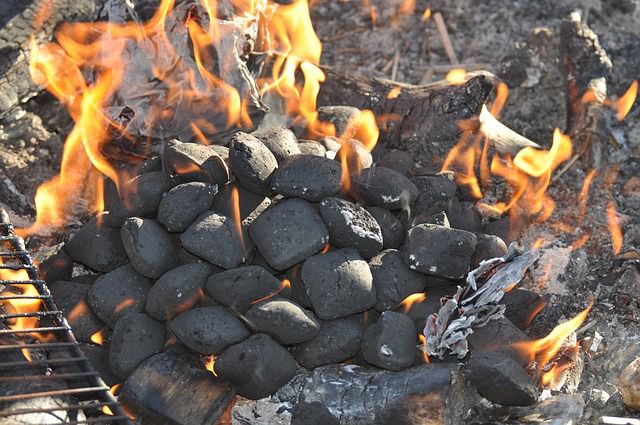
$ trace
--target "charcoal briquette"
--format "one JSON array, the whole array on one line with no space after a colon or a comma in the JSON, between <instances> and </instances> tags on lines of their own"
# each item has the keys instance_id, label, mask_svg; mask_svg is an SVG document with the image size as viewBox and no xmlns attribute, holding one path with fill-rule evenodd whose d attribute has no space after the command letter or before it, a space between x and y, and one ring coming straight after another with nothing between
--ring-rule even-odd
<instances>
[{"instance_id":1,"label":"charcoal briquette","mask_svg":"<svg viewBox=\"0 0 640 425\"><path fill-rule=\"evenodd\" d=\"M271 152L260 140L249 134L238 132L233 137L231 142L229 155L232 171L241 184L248 189L258 194L267 195L271 194L271 181L274 173L278 166L277 160Z\"/></svg>"},{"instance_id":2,"label":"charcoal briquette","mask_svg":"<svg viewBox=\"0 0 640 425\"><path fill-rule=\"evenodd\" d=\"M71 279L73 268L73 261L64 248L66 244L60 243L50 247L46 247L40 250L34 255L34 259L37 263L41 279L49 283L56 281L65 281Z\"/></svg>"},{"instance_id":3,"label":"charcoal briquette","mask_svg":"<svg viewBox=\"0 0 640 425\"><path fill-rule=\"evenodd\" d=\"M165 272L178 265L178 259L176 250L172 239L167 231L159 224L155 220L133 217L126 220L121 229L121 236L124 247L133 267L141 274L150 278L157 279Z\"/></svg>"},{"instance_id":4,"label":"charcoal briquette","mask_svg":"<svg viewBox=\"0 0 640 425\"><path fill-rule=\"evenodd\" d=\"M241 342L226 349L216 360L215 369L219 377L229 381L235 386L237 393L249 399L259 399L270 395L291 380L297 370L295 361L288 351L267 334L256 334Z\"/></svg>"},{"instance_id":5,"label":"charcoal briquette","mask_svg":"<svg viewBox=\"0 0 640 425\"><path fill-rule=\"evenodd\" d=\"M81 351L88 360L95 371L99 373L101 379L110 387L121 382L121 379L116 376L112 373L108 363L108 347L84 343L80 343L79 347ZM74 335L75 333L75 327L74 329Z\"/></svg>"},{"instance_id":6,"label":"charcoal briquette","mask_svg":"<svg viewBox=\"0 0 640 425\"><path fill-rule=\"evenodd\" d=\"M224 307L217 307L200 307L185 311L169 322L170 328L180 342L192 350L202 354L212 354L220 352L230 345L240 342L249 336L249 332L239 319L230 314Z\"/></svg>"},{"instance_id":7,"label":"charcoal briquette","mask_svg":"<svg viewBox=\"0 0 640 425\"><path fill-rule=\"evenodd\" d=\"M489 235L481 233L476 233L477 241L478 241L472 258L472 268L476 268L480 263L481 261L493 258L504 256L507 251L507 247L504 241L500 237L493 235Z\"/></svg>"},{"instance_id":8,"label":"charcoal briquette","mask_svg":"<svg viewBox=\"0 0 640 425\"><path fill-rule=\"evenodd\" d=\"M529 363L528 355L516 347L517 343L522 343L529 342L530 338L521 330L516 327L511 321L504 317L487 322L484 326L475 328L473 333L466 337L471 351L499 351L506 354L514 359L524 366Z\"/></svg>"},{"instance_id":9,"label":"charcoal briquette","mask_svg":"<svg viewBox=\"0 0 640 425\"><path fill-rule=\"evenodd\" d=\"M281 288L281 284L279 280L262 267L256 266L246 266L230 270L210 276L206 284L206 290L207 294L220 303L234 310L244 313L251 307L253 303L265 297L272 296L276 294Z\"/></svg>"},{"instance_id":10,"label":"charcoal briquette","mask_svg":"<svg viewBox=\"0 0 640 425\"><path fill-rule=\"evenodd\" d=\"M407 152L399 150L390 150L382 155L380 159L376 162L376 166L379 166L392 169L406 176L412 173L415 165L415 163L412 156Z\"/></svg>"},{"instance_id":11,"label":"charcoal briquette","mask_svg":"<svg viewBox=\"0 0 640 425\"><path fill-rule=\"evenodd\" d=\"M338 247L355 247L363 258L370 258L374 256L382 249L383 243L383 238L380 226L370 213L362 207L348 201L338 198L330 197L322 200L319 206L320 213L329 231L329 238L331 245Z\"/></svg>"},{"instance_id":12,"label":"charcoal briquette","mask_svg":"<svg viewBox=\"0 0 640 425\"><path fill-rule=\"evenodd\" d=\"M425 292L427 298L415 300L412 304L400 305L393 310L405 314L413 320L417 330L422 332L425 326L428 316L434 313L438 313L442 305L441 300L444 297L452 297L456 292L457 288L454 286L450 286L433 289L427 288Z\"/></svg>"},{"instance_id":13,"label":"charcoal briquette","mask_svg":"<svg viewBox=\"0 0 640 425\"><path fill-rule=\"evenodd\" d=\"M178 175L183 182L203 182L218 185L224 185L229 181L230 175L225 161L217 152L215 148L197 143L183 143L175 139L168 142L163 153L163 159L169 170L174 174Z\"/></svg>"},{"instance_id":14,"label":"charcoal briquette","mask_svg":"<svg viewBox=\"0 0 640 425\"><path fill-rule=\"evenodd\" d=\"M164 194L173 184L170 178L162 172L148 172L140 175L124 183L118 198L113 206L109 210L109 214L104 217L105 222L111 226L119 228L127 217L154 217Z\"/></svg>"},{"instance_id":15,"label":"charcoal briquette","mask_svg":"<svg viewBox=\"0 0 640 425\"><path fill-rule=\"evenodd\" d=\"M415 356L417 333L414 323L409 317L397 312L389 311L384 311L377 322L366 329L362 345L362 353L365 360L369 363L385 369L398 371L409 367L413 364Z\"/></svg>"},{"instance_id":16,"label":"charcoal briquette","mask_svg":"<svg viewBox=\"0 0 640 425\"><path fill-rule=\"evenodd\" d=\"M281 344L288 345L301 343L309 340L317 336L320 330L320 325L315 315L310 311L303 308L297 304L286 299L274 297L255 304L248 310L245 316L247 322L256 333L264 333L269 335Z\"/></svg>"},{"instance_id":17,"label":"charcoal briquette","mask_svg":"<svg viewBox=\"0 0 640 425\"><path fill-rule=\"evenodd\" d=\"M332 415L328 408L325 405L318 401L307 403L303 401L299 401L294 407L291 413L291 425L339 425L339 420L336 416Z\"/></svg>"},{"instance_id":18,"label":"charcoal briquette","mask_svg":"<svg viewBox=\"0 0 640 425\"><path fill-rule=\"evenodd\" d=\"M515 288L505 294L500 302L506 306L506 310L505 315L508 320L521 330L526 330L534 319L537 312L541 310L545 303L542 297L535 292L521 288Z\"/></svg>"},{"instance_id":19,"label":"charcoal briquette","mask_svg":"<svg viewBox=\"0 0 640 425\"><path fill-rule=\"evenodd\" d=\"M66 244L65 248L70 257L75 261L84 265L94 270L102 272L109 272L129 262L129 260L123 246L120 234L120 230L104 225L103 218L109 214L105 213L93 218L76 232Z\"/></svg>"},{"instance_id":20,"label":"charcoal briquette","mask_svg":"<svg viewBox=\"0 0 640 425\"><path fill-rule=\"evenodd\" d=\"M57 281L49 284L49 289L58 307L64 314L72 328L75 336L80 341L89 342L92 335L103 328L104 324L99 318L91 309L87 303L86 296L90 288L87 284L65 281Z\"/></svg>"},{"instance_id":21,"label":"charcoal briquette","mask_svg":"<svg viewBox=\"0 0 640 425\"><path fill-rule=\"evenodd\" d=\"M320 215L311 204L301 199L294 198L282 201L270 207L257 217L250 226L249 232L257 248L271 266L277 270L285 270L302 261L321 250L329 240L329 233Z\"/></svg>"},{"instance_id":22,"label":"charcoal briquette","mask_svg":"<svg viewBox=\"0 0 640 425\"><path fill-rule=\"evenodd\" d=\"M326 320L344 317L367 310L376 304L376 294L371 272L367 263L354 248L347 248L313 256L306 260L302 267L302 278L308 296L317 315L321 318Z\"/></svg>"},{"instance_id":23,"label":"charcoal briquette","mask_svg":"<svg viewBox=\"0 0 640 425\"><path fill-rule=\"evenodd\" d=\"M337 136L341 136L346 131L349 126L349 123L356 119L361 113L361 112L358 108L350 106L322 106L317 109L319 121L328 122L334 124Z\"/></svg>"},{"instance_id":24,"label":"charcoal briquette","mask_svg":"<svg viewBox=\"0 0 640 425\"><path fill-rule=\"evenodd\" d=\"M280 164L280 168L275 172L272 182L272 187L273 191L286 197L298 197L313 202L318 202L326 197L332 196L339 192L341 185L341 179L342 173L340 164L327 158L318 156L300 154L287 159Z\"/></svg>"},{"instance_id":25,"label":"charcoal briquette","mask_svg":"<svg viewBox=\"0 0 640 425\"><path fill-rule=\"evenodd\" d=\"M373 164L372 156L368 149L365 147L361 141L353 139L349 139L341 143L341 146L336 153L334 158L338 163L343 164L346 162L347 168L351 176L358 175L362 169L370 168Z\"/></svg>"},{"instance_id":26,"label":"charcoal briquette","mask_svg":"<svg viewBox=\"0 0 640 425\"><path fill-rule=\"evenodd\" d=\"M326 157L327 149L320 142L314 141L300 141L298 145L300 150L300 154L312 155L322 157Z\"/></svg>"},{"instance_id":27,"label":"charcoal briquette","mask_svg":"<svg viewBox=\"0 0 640 425\"><path fill-rule=\"evenodd\" d=\"M109 350L109 366L114 375L124 379L137 367L139 363L156 353L162 351L165 340L165 334L164 325L160 322L143 313L130 313L120 318L115 325Z\"/></svg>"},{"instance_id":28,"label":"charcoal briquette","mask_svg":"<svg viewBox=\"0 0 640 425\"><path fill-rule=\"evenodd\" d=\"M379 311L389 310L395 307L408 296L424 290L426 279L424 275L410 269L405 263L402 255L399 251L392 249L388 249L383 251L379 254L371 259L369 264L373 278L373 283L376 289L376 303L375 308Z\"/></svg>"},{"instance_id":29,"label":"charcoal briquette","mask_svg":"<svg viewBox=\"0 0 640 425\"><path fill-rule=\"evenodd\" d=\"M170 320L180 313L187 310L197 304L203 296L204 286L210 274L213 272L212 267L204 263L194 263L180 266L173 269L163 274L154 284L148 294L146 302L146 310L153 318L163 321Z\"/></svg>"},{"instance_id":30,"label":"charcoal briquette","mask_svg":"<svg viewBox=\"0 0 640 425\"><path fill-rule=\"evenodd\" d=\"M167 192L159 204L158 213L158 221L165 226L169 232L182 232L202 213L210 208L214 197L218 190L216 185L200 182L191 182L176 186Z\"/></svg>"},{"instance_id":31,"label":"charcoal briquette","mask_svg":"<svg viewBox=\"0 0 640 425\"><path fill-rule=\"evenodd\" d=\"M253 132L250 134L258 139L269 149L276 159L279 164L292 155L296 155L301 153L296 136L290 129L281 127L264 127Z\"/></svg>"},{"instance_id":32,"label":"charcoal briquette","mask_svg":"<svg viewBox=\"0 0 640 425\"><path fill-rule=\"evenodd\" d=\"M389 210L395 210L412 205L418 194L418 190L414 184L404 175L394 170L383 167L375 167L362 170L361 175L352 175L352 179L354 195L368 204L385 208Z\"/></svg>"},{"instance_id":33,"label":"charcoal briquette","mask_svg":"<svg viewBox=\"0 0 640 425\"><path fill-rule=\"evenodd\" d=\"M263 211L271 204L271 200L263 195L259 195L246 189L240 184L236 182L221 187L214 198L210 209L220 215L231 217L235 217L239 210L240 219L247 224L244 220L253 215L258 215Z\"/></svg>"},{"instance_id":34,"label":"charcoal briquette","mask_svg":"<svg viewBox=\"0 0 640 425\"><path fill-rule=\"evenodd\" d=\"M384 208L374 206L366 207L366 209L376 221L381 229L383 240L383 248L387 249L390 248L399 248L404 240L405 236L405 231L404 226L400 220L390 211Z\"/></svg>"}]
</instances>

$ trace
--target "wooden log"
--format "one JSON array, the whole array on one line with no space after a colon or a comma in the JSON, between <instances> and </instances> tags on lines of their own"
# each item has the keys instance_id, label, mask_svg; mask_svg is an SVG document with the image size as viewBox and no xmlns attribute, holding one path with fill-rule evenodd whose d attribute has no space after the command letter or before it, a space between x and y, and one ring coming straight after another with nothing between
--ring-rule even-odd
<instances>
[{"instance_id":1,"label":"wooden log","mask_svg":"<svg viewBox=\"0 0 640 425\"><path fill-rule=\"evenodd\" d=\"M586 24L578 12L573 12L568 20L563 21L560 28L560 47L567 87L567 108L568 114L567 133L571 137L576 154L581 156L585 168L600 168L603 163L607 145L611 139L610 118L611 113L604 103L607 96L607 85L606 78L612 69L611 61L600 44L597 36Z\"/></svg>"}]
</instances>

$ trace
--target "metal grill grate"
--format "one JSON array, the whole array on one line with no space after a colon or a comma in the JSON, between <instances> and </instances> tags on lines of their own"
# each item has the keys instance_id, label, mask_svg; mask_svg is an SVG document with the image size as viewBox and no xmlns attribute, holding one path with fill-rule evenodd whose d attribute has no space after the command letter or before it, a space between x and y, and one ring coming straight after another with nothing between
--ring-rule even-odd
<instances>
[{"instance_id":1,"label":"metal grill grate","mask_svg":"<svg viewBox=\"0 0 640 425\"><path fill-rule=\"evenodd\" d=\"M56 306L44 281L39 279L38 271L25 247L23 240L15 234L6 212L0 208L0 423L32 424L132 424L127 416L82 352L66 319ZM33 307L25 313L15 306L28 303ZM113 415L107 415L102 411L106 407Z\"/></svg>"}]
</instances>

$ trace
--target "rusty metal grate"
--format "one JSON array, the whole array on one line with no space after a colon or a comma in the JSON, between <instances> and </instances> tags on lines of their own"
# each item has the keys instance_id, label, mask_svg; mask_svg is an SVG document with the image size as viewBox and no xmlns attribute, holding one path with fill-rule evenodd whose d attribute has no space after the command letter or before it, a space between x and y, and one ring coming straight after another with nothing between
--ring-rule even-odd
<instances>
[{"instance_id":1,"label":"rusty metal grate","mask_svg":"<svg viewBox=\"0 0 640 425\"><path fill-rule=\"evenodd\" d=\"M25 247L23 240L15 234L6 212L0 208L0 326L0 423L67 424L132 424L97 372L93 368L81 350L67 321L57 307L44 281L39 278L38 271ZM15 307L22 302L37 306L26 313ZM104 414L105 407L111 411L112 415Z\"/></svg>"}]
</instances>

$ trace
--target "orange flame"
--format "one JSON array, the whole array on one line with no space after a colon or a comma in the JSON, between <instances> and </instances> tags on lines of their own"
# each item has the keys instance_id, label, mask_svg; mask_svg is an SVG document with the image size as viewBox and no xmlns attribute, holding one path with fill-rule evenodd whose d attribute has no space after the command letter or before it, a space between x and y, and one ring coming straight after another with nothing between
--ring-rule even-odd
<instances>
[{"instance_id":1,"label":"orange flame","mask_svg":"<svg viewBox=\"0 0 640 425\"><path fill-rule=\"evenodd\" d=\"M607 214L609 227L611 235L611 239L613 250L613 255L618 255L622 248L623 242L622 229L621 231L620 220L618 214L613 201L609 201L607 208Z\"/></svg>"},{"instance_id":2,"label":"orange flame","mask_svg":"<svg viewBox=\"0 0 640 425\"><path fill-rule=\"evenodd\" d=\"M426 300L427 296L428 295L424 292L422 293L415 293L408 296L399 304L403 306L403 313L407 314L414 304L417 304L422 302Z\"/></svg>"},{"instance_id":3,"label":"orange flame","mask_svg":"<svg viewBox=\"0 0 640 425\"><path fill-rule=\"evenodd\" d=\"M102 346L104 345L105 338L104 335L106 331L108 328L107 326L104 327L90 336L90 341L97 345Z\"/></svg>"},{"instance_id":4,"label":"orange flame","mask_svg":"<svg viewBox=\"0 0 640 425\"><path fill-rule=\"evenodd\" d=\"M240 241L243 247L244 246L243 227L241 217L240 205L239 192L236 186L234 186L231 192L232 214L235 226L235 230Z\"/></svg>"},{"instance_id":5,"label":"orange flame","mask_svg":"<svg viewBox=\"0 0 640 425\"><path fill-rule=\"evenodd\" d=\"M420 350L422 354L423 360L425 364L429 364L430 362L428 354L426 352L426 338L423 334L419 334L418 336L422 349Z\"/></svg>"},{"instance_id":6,"label":"orange flame","mask_svg":"<svg viewBox=\"0 0 640 425\"><path fill-rule=\"evenodd\" d=\"M431 16L431 10L428 6L424 11L421 18L422 22L423 22L427 23Z\"/></svg>"},{"instance_id":7,"label":"orange flame","mask_svg":"<svg viewBox=\"0 0 640 425\"><path fill-rule=\"evenodd\" d=\"M403 89L399 86L396 86L398 87L394 87L392 90L391 89L387 95L387 99L396 99L400 94L402 90Z\"/></svg>"},{"instance_id":8,"label":"orange flame","mask_svg":"<svg viewBox=\"0 0 640 425\"><path fill-rule=\"evenodd\" d=\"M116 396L119 391L121 385L119 382L118 384L114 384L109 390L109 391L112 395ZM112 411L109 407L110 406L103 406L101 410L102 410L103 413L107 415L112 416L114 415Z\"/></svg>"},{"instance_id":9,"label":"orange flame","mask_svg":"<svg viewBox=\"0 0 640 425\"><path fill-rule=\"evenodd\" d=\"M585 178L580 194L580 200L579 219L581 223L586 215L586 209L587 205L590 186L593 180L597 173L595 169L589 172Z\"/></svg>"},{"instance_id":10,"label":"orange flame","mask_svg":"<svg viewBox=\"0 0 640 425\"><path fill-rule=\"evenodd\" d=\"M637 97L638 89L638 81L634 80L623 96L614 102L614 108L616 111L616 117L618 121L622 121L630 111Z\"/></svg>"},{"instance_id":11,"label":"orange flame","mask_svg":"<svg viewBox=\"0 0 640 425\"><path fill-rule=\"evenodd\" d=\"M217 377L218 376L215 370L215 360L216 360L214 355L209 355L211 356L206 357L205 368L209 371L215 376Z\"/></svg>"},{"instance_id":12,"label":"orange flame","mask_svg":"<svg viewBox=\"0 0 640 425\"><path fill-rule=\"evenodd\" d=\"M289 280L287 279L283 279L278 289L272 293L256 300L252 301L251 304L253 305L272 298L287 288L289 289L291 288L291 284Z\"/></svg>"}]
</instances>

